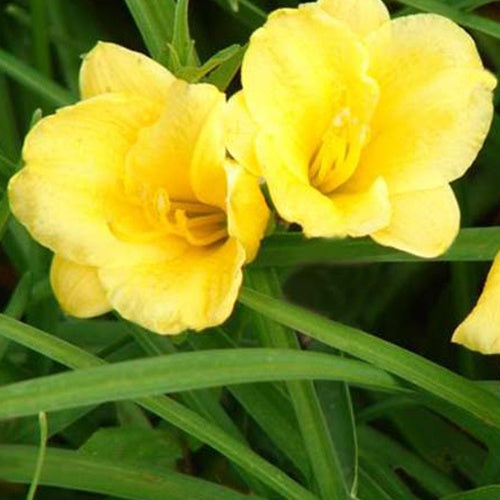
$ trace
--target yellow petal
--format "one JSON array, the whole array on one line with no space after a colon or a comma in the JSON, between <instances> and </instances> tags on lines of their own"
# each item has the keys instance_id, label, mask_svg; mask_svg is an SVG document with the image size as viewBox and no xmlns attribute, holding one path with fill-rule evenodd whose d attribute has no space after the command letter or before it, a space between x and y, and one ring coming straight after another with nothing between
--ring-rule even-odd
<instances>
[{"instance_id":1,"label":"yellow petal","mask_svg":"<svg viewBox=\"0 0 500 500\"><path fill-rule=\"evenodd\" d=\"M110 92L133 94L162 103L167 99L169 86L175 81L175 77L165 68L145 55L125 48L112 43L99 42L85 57L80 72L80 84L81 94L83 99Z\"/></svg>"},{"instance_id":2,"label":"yellow petal","mask_svg":"<svg viewBox=\"0 0 500 500\"><path fill-rule=\"evenodd\" d=\"M475 307L469 315L464 321L455 331L452 338L452 342L461 344L472 350L480 352L484 354L500 354L500 254L497 254L487 278L483 291Z\"/></svg>"},{"instance_id":3,"label":"yellow petal","mask_svg":"<svg viewBox=\"0 0 500 500\"><path fill-rule=\"evenodd\" d=\"M258 179L254 176L248 173L240 166L234 162L228 160L225 165L228 182L227 213L228 213L228 231L230 236L234 236L244 247L246 252L246 261L249 262L255 258L260 244L260 240L263 238L267 225L269 217L269 210L259 187Z\"/></svg>"},{"instance_id":4,"label":"yellow petal","mask_svg":"<svg viewBox=\"0 0 500 500\"><path fill-rule=\"evenodd\" d=\"M318 4L333 17L340 21L347 23L351 29L361 36L364 36L376 29L384 23L389 20L389 14L386 7L381 0L319 0Z\"/></svg>"},{"instance_id":5,"label":"yellow petal","mask_svg":"<svg viewBox=\"0 0 500 500\"><path fill-rule=\"evenodd\" d=\"M105 313L111 310L110 302L107 299L105 291L98 277L96 268L88 266L84 266L68 260L58 255L55 255L52 262L50 277L52 288L57 299L62 309L68 314L80 318L87 318L97 316Z\"/></svg>"},{"instance_id":6,"label":"yellow petal","mask_svg":"<svg viewBox=\"0 0 500 500\"><path fill-rule=\"evenodd\" d=\"M281 138L282 144L295 148L303 154L305 167L325 131L337 114L347 107L362 121L371 114L377 98L377 85L366 74L368 62L366 50L361 42L346 24L336 20L315 4L306 4L297 9L280 9L271 14L266 24L252 35L242 66L242 82L247 106L251 116L262 129Z\"/></svg>"},{"instance_id":7,"label":"yellow petal","mask_svg":"<svg viewBox=\"0 0 500 500\"><path fill-rule=\"evenodd\" d=\"M459 208L452 190L448 185L430 190L412 191L391 196L390 199L392 211L391 223L385 228L372 234L372 238L378 243L396 248L423 257L432 258L444 253L453 241L458 231L460 215Z\"/></svg>"},{"instance_id":8,"label":"yellow petal","mask_svg":"<svg viewBox=\"0 0 500 500\"><path fill-rule=\"evenodd\" d=\"M12 178L9 184L9 200L13 213L37 241L69 260L92 266L114 263L163 260L175 250L165 242L162 246L147 244L130 244L119 240L109 227L110 196L122 174L125 155L135 139L139 128L150 122L152 113L146 102L139 98L114 94L107 94L64 108L54 115L43 119L33 128L26 139L23 153L26 166Z\"/></svg>"},{"instance_id":9,"label":"yellow petal","mask_svg":"<svg viewBox=\"0 0 500 500\"><path fill-rule=\"evenodd\" d=\"M347 234L354 237L365 236L388 225L391 218L391 206L387 186L383 178L378 178L367 191L350 192L346 189L338 189L330 198L344 218L346 227Z\"/></svg>"},{"instance_id":10,"label":"yellow petal","mask_svg":"<svg viewBox=\"0 0 500 500\"><path fill-rule=\"evenodd\" d=\"M201 103L205 104L212 101L212 107L205 118L197 139L193 145L194 149L190 169L191 183L197 198L204 203L225 209L226 191L226 174L224 170L224 161L226 156L225 141L225 124L224 120L225 110L225 96L214 86L206 84L199 84L195 87L199 93L198 102L192 103L193 108L200 108Z\"/></svg>"},{"instance_id":11,"label":"yellow petal","mask_svg":"<svg viewBox=\"0 0 500 500\"><path fill-rule=\"evenodd\" d=\"M155 265L118 268L102 268L99 272L99 276L108 292L109 299L114 308L125 318L141 325L154 332L165 334L177 334L186 329L199 330L222 323L231 314L242 279L241 267L245 259L245 253L242 246L233 237L224 244L216 248L194 248L178 259Z\"/></svg>"},{"instance_id":12,"label":"yellow petal","mask_svg":"<svg viewBox=\"0 0 500 500\"><path fill-rule=\"evenodd\" d=\"M226 115L226 137L227 147L230 153L236 160L240 164L256 176L261 176L261 169L257 157L255 149L255 143L258 129L257 125L250 114L244 98L244 93L241 91L233 95L229 100L227 104Z\"/></svg>"},{"instance_id":13,"label":"yellow petal","mask_svg":"<svg viewBox=\"0 0 500 500\"><path fill-rule=\"evenodd\" d=\"M398 19L381 28L370 37L372 73L380 85L380 100L371 125L372 140L365 148L353 182L370 183L380 175L386 179L391 193L434 188L462 176L475 158L485 139L493 114L492 93L496 80L483 69L472 39L459 27L445 18L434 15L417 15Z\"/></svg>"},{"instance_id":14,"label":"yellow petal","mask_svg":"<svg viewBox=\"0 0 500 500\"><path fill-rule=\"evenodd\" d=\"M347 230L343 216L331 200L309 184L309 179L305 176L299 177L296 173L298 168L289 168L283 155L283 151L276 143L273 137L261 135L257 142L257 147L259 159L264 167L264 174L273 202L280 216L287 221L296 223L301 225L306 237L341 237L346 236Z\"/></svg>"},{"instance_id":15,"label":"yellow petal","mask_svg":"<svg viewBox=\"0 0 500 500\"><path fill-rule=\"evenodd\" d=\"M225 179L223 165L225 153L223 137L223 114L224 96L215 87L207 84L191 85L179 80L171 86L166 106L157 122L141 131L138 139L128 155L126 181L131 188L145 186L149 189L162 188L166 189L171 199L187 201L217 201L224 205L225 193Z\"/></svg>"}]
</instances>

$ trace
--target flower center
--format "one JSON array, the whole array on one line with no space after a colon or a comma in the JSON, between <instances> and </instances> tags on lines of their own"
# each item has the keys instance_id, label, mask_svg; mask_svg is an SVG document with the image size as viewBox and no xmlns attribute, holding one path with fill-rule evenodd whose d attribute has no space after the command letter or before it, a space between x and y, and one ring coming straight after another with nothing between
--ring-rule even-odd
<instances>
[{"instance_id":1,"label":"flower center","mask_svg":"<svg viewBox=\"0 0 500 500\"><path fill-rule=\"evenodd\" d=\"M111 205L108 211L108 225L113 233L119 238L126 241L141 242L156 241L167 235L174 235L183 239L192 246L205 246L214 244L228 237L226 212L219 207L213 206L194 200L189 201L170 199L166 190L162 188L139 185L128 186L124 184L118 197L122 201L116 205Z\"/></svg>"},{"instance_id":2,"label":"flower center","mask_svg":"<svg viewBox=\"0 0 500 500\"><path fill-rule=\"evenodd\" d=\"M159 228L162 232L182 237L190 244L196 246L203 246L210 245L228 237L226 216L225 212L219 208L198 202L170 200L164 189L159 188L153 196L143 205L146 216L150 224Z\"/></svg>"},{"instance_id":3,"label":"flower center","mask_svg":"<svg viewBox=\"0 0 500 500\"><path fill-rule=\"evenodd\" d=\"M338 187L349 179L355 171L360 159L362 148L366 144L368 136L368 128L365 124L361 124L357 118L352 116L349 108L344 108L332 120L312 158L309 167L309 177L311 184L324 194L329 195Z\"/></svg>"}]
</instances>

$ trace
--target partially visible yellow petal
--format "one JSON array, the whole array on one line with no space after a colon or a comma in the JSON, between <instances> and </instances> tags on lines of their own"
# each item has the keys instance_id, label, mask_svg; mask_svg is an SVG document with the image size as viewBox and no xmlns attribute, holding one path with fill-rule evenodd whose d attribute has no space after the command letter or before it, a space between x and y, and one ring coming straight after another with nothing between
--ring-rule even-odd
<instances>
[{"instance_id":1,"label":"partially visible yellow petal","mask_svg":"<svg viewBox=\"0 0 500 500\"><path fill-rule=\"evenodd\" d=\"M390 105L391 96L398 97L429 82L442 71L452 69L469 69L482 70L483 66L473 39L459 26L445 17L434 14L419 14L399 17L384 25L368 37L366 42L370 55L370 72L382 87L381 106Z\"/></svg>"},{"instance_id":2,"label":"partially visible yellow petal","mask_svg":"<svg viewBox=\"0 0 500 500\"><path fill-rule=\"evenodd\" d=\"M423 257L432 258L444 253L454 240L459 229L460 214L458 204L451 188L446 185L432 190L414 191L394 195L390 197L392 213L390 224L383 229L372 234L371 237L378 243L396 248Z\"/></svg>"},{"instance_id":3,"label":"partially visible yellow petal","mask_svg":"<svg viewBox=\"0 0 500 500\"><path fill-rule=\"evenodd\" d=\"M347 235L347 230L343 216L331 200L309 184L308 176L300 177L295 173L298 169L290 168L283 156L283 152L277 145L272 137L261 135L257 144L259 159L264 167L264 176L267 182L269 191L279 215L287 221L300 224L306 237L343 237Z\"/></svg>"},{"instance_id":4,"label":"partially visible yellow petal","mask_svg":"<svg viewBox=\"0 0 500 500\"><path fill-rule=\"evenodd\" d=\"M361 36L364 36L376 29L384 23L389 20L389 13L382 0L319 0L318 4L333 17L348 24L352 30Z\"/></svg>"},{"instance_id":5,"label":"partially visible yellow petal","mask_svg":"<svg viewBox=\"0 0 500 500\"><path fill-rule=\"evenodd\" d=\"M472 350L480 352L484 354L500 354L500 252L496 257L489 273L482 293L475 307L469 315L464 321L455 331L452 338L452 342L461 344Z\"/></svg>"},{"instance_id":6,"label":"partially visible yellow petal","mask_svg":"<svg viewBox=\"0 0 500 500\"><path fill-rule=\"evenodd\" d=\"M110 92L132 94L162 103L167 99L170 85L175 81L175 77L164 67L143 54L133 51L112 43L100 42L85 56L80 72L80 84L81 94L83 99Z\"/></svg>"},{"instance_id":7,"label":"partially visible yellow petal","mask_svg":"<svg viewBox=\"0 0 500 500\"><path fill-rule=\"evenodd\" d=\"M241 267L245 259L245 252L236 239L230 238L226 243L215 248L193 248L180 258L161 264L119 268L100 268L99 277L107 290L109 299L112 305L124 318L137 323L155 332L163 334L177 334L186 329L199 330L222 323L231 314L242 279Z\"/></svg>"},{"instance_id":8,"label":"partially visible yellow petal","mask_svg":"<svg viewBox=\"0 0 500 500\"><path fill-rule=\"evenodd\" d=\"M262 238L263 238L267 225L270 213L260 189L258 179L253 175L248 173L239 165L231 161L227 161L225 166L228 183L227 210L228 224L228 231L230 236L234 236L244 247L246 252L246 261L249 262L255 258Z\"/></svg>"},{"instance_id":9,"label":"partially visible yellow petal","mask_svg":"<svg viewBox=\"0 0 500 500\"><path fill-rule=\"evenodd\" d=\"M191 184L198 199L204 203L225 209L226 191L226 175L224 169L224 161L226 156L224 115L225 111L225 96L214 86L206 84L197 84L200 102L213 102L213 107L205 119L198 137L195 143L190 169Z\"/></svg>"},{"instance_id":10,"label":"partially visible yellow petal","mask_svg":"<svg viewBox=\"0 0 500 500\"><path fill-rule=\"evenodd\" d=\"M484 141L493 116L492 91L496 83L494 77L484 70L472 40L464 30L445 18L434 15L417 15L396 19L370 36L371 69L380 86L380 100L371 125L371 140L364 150L353 182L368 184L381 175L386 179L391 193L434 188L460 177L472 163Z\"/></svg>"},{"instance_id":11,"label":"partially visible yellow petal","mask_svg":"<svg viewBox=\"0 0 500 500\"><path fill-rule=\"evenodd\" d=\"M139 130L156 120L157 111L154 105L139 97L132 97L121 94L99 96L58 110L55 114L41 119L31 130L25 139L23 150L23 159L26 166L33 164L64 174L69 170L84 181L100 184L107 183L122 173L124 156L135 141Z\"/></svg>"},{"instance_id":12,"label":"partially visible yellow petal","mask_svg":"<svg viewBox=\"0 0 500 500\"><path fill-rule=\"evenodd\" d=\"M43 119L33 128L26 139L23 154L26 166L9 181L9 200L13 213L37 241L69 260L96 267L105 263L119 264L141 261L151 262L164 259L179 251L166 241L162 245L130 244L119 240L109 227L109 214L112 209L110 192L114 192L121 177L126 153L135 139L139 128L151 120L150 109L142 99L108 94L84 101L70 107L64 108L54 115Z\"/></svg>"},{"instance_id":13,"label":"partially visible yellow petal","mask_svg":"<svg viewBox=\"0 0 500 500\"><path fill-rule=\"evenodd\" d=\"M80 318L87 318L97 316L106 313L112 309L108 300L104 289L98 277L96 268L88 266L83 266L55 254L53 259L50 274L51 285L55 295L61 307L68 314Z\"/></svg>"},{"instance_id":14,"label":"partially visible yellow petal","mask_svg":"<svg viewBox=\"0 0 500 500\"><path fill-rule=\"evenodd\" d=\"M338 114L348 109L362 122L371 115L377 98L377 85L366 75L368 63L365 47L348 26L334 19L316 4L305 4L297 9L279 9L270 15L266 24L253 34L242 64L242 81L246 104L252 118L265 132L279 136L283 144L297 149L307 161L316 149L324 133Z\"/></svg>"},{"instance_id":15,"label":"partially visible yellow petal","mask_svg":"<svg viewBox=\"0 0 500 500\"><path fill-rule=\"evenodd\" d=\"M171 86L167 103L159 119L152 126L142 129L136 143L131 149L127 158L126 175L126 183L132 189L140 190L145 186L149 192L159 188L166 189L171 199L187 201L198 201L197 195L205 189L204 198L225 202L225 187L223 161L225 152L223 140L223 123L221 114L223 107L224 97L213 85L191 85L179 80Z\"/></svg>"},{"instance_id":16,"label":"partially visible yellow petal","mask_svg":"<svg viewBox=\"0 0 500 500\"><path fill-rule=\"evenodd\" d=\"M255 149L255 145L258 128L255 122L250 115L248 108L245 101L244 93L241 91L233 95L229 100L227 104L226 115L226 137L227 147L230 153L236 160L240 164L253 174L257 176L261 176L261 169L257 157Z\"/></svg>"},{"instance_id":17,"label":"partially visible yellow petal","mask_svg":"<svg viewBox=\"0 0 500 500\"><path fill-rule=\"evenodd\" d=\"M492 96L491 91L493 87L490 75L485 72L457 70L451 70L442 74L427 86L418 89L399 100L397 107L381 109L379 116L374 122L373 131L374 139L365 149L356 175L358 179L363 178L365 182L373 176L383 175L389 185L392 193L417 189L433 188L462 176L474 160L482 145L489 129L493 114Z\"/></svg>"},{"instance_id":18,"label":"partially visible yellow petal","mask_svg":"<svg viewBox=\"0 0 500 500\"><path fill-rule=\"evenodd\" d=\"M378 230L388 225L391 218L391 206L387 186L383 179L379 178L370 186L368 190L359 192L350 192L344 189L340 189L334 192L330 197L335 206L343 215L345 222L347 234L353 237L365 236Z\"/></svg>"}]
</instances>

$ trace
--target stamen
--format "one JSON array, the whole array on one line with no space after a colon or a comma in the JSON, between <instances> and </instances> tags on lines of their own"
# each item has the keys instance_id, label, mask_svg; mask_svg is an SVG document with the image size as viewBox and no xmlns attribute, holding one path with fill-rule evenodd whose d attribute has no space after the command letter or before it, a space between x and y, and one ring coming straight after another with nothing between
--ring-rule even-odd
<instances>
[{"instance_id":1,"label":"stamen","mask_svg":"<svg viewBox=\"0 0 500 500\"><path fill-rule=\"evenodd\" d=\"M229 235L226 228L209 233L205 236L201 237L199 236L195 236L190 233L189 232L186 236L187 241L191 244L195 246L203 246L212 244L224 239Z\"/></svg>"},{"instance_id":2,"label":"stamen","mask_svg":"<svg viewBox=\"0 0 500 500\"><path fill-rule=\"evenodd\" d=\"M120 239L131 241L151 241L166 234L175 235L183 238L189 243L195 246L201 246L210 245L227 237L226 214L220 208L193 201L171 200L166 189L160 188L153 190L144 185L135 191L134 201L138 199L138 190L140 194L142 211L151 230L143 233L133 234L123 233L119 225L114 225L111 229Z\"/></svg>"},{"instance_id":3,"label":"stamen","mask_svg":"<svg viewBox=\"0 0 500 500\"><path fill-rule=\"evenodd\" d=\"M183 210L189 213L195 214L202 213L211 213L214 211L214 207L200 203L192 202L175 201L171 201L170 206L172 210Z\"/></svg>"},{"instance_id":4,"label":"stamen","mask_svg":"<svg viewBox=\"0 0 500 500\"><path fill-rule=\"evenodd\" d=\"M190 219L188 219L187 223L187 227L190 229L197 228L209 225L219 224L224 222L226 218L225 214L222 212L218 212L220 213L215 213L210 215L197 217Z\"/></svg>"},{"instance_id":5,"label":"stamen","mask_svg":"<svg viewBox=\"0 0 500 500\"><path fill-rule=\"evenodd\" d=\"M329 195L339 186L348 180L354 172L359 162L362 150L367 138L368 133L367 126L359 124L357 118L351 116L349 108L344 108L332 121L330 127L325 133L321 143L311 161L309 171L310 183L324 194Z\"/></svg>"}]
</instances>

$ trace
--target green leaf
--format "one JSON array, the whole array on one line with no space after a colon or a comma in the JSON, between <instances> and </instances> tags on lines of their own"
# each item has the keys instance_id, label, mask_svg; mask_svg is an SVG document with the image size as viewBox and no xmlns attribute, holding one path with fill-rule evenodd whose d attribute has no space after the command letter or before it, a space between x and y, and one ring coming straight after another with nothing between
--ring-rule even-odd
<instances>
[{"instance_id":1,"label":"green leaf","mask_svg":"<svg viewBox=\"0 0 500 500\"><path fill-rule=\"evenodd\" d=\"M335 322L297 306L277 300L269 296L244 287L240 294L240 301L248 307L278 322L308 335L326 344L369 362L394 374L435 396L435 397L461 409L480 420L487 426L495 427L497 433L500 426L500 399L468 380L413 353L352 327Z\"/></svg>"},{"instance_id":2,"label":"green leaf","mask_svg":"<svg viewBox=\"0 0 500 500\"><path fill-rule=\"evenodd\" d=\"M252 419L261 427L273 443L273 447L285 454L302 474L304 478L310 478L310 468L307 453L304 447L293 408L289 396L285 392L282 384L260 383L250 384L233 385L226 387L229 391L244 408ZM215 328L206 335L189 337L189 343L195 350L237 347L236 343L228 336L222 328ZM160 338L159 335L149 335L154 338Z\"/></svg>"},{"instance_id":3,"label":"green leaf","mask_svg":"<svg viewBox=\"0 0 500 500\"><path fill-rule=\"evenodd\" d=\"M32 274L28 271L22 276L10 298L8 303L4 311L4 314L19 319L24 313L30 296L32 285ZM0 336L0 361L1 361L8 347L9 340ZM1 211L2 204L0 204L0 215Z\"/></svg>"},{"instance_id":4,"label":"green leaf","mask_svg":"<svg viewBox=\"0 0 500 500\"><path fill-rule=\"evenodd\" d=\"M256 384L232 385L227 388L231 393L269 437L275 446L287 456L306 479L310 476L310 467L307 454L298 430L298 425L289 399L280 391L270 384Z\"/></svg>"},{"instance_id":5,"label":"green leaf","mask_svg":"<svg viewBox=\"0 0 500 500\"><path fill-rule=\"evenodd\" d=\"M17 165L10 159L4 154L0 151L0 175L5 178L5 182L7 182L11 176L16 170L17 169Z\"/></svg>"},{"instance_id":6,"label":"green leaf","mask_svg":"<svg viewBox=\"0 0 500 500\"><path fill-rule=\"evenodd\" d=\"M239 50L235 52L224 61L222 61L218 67L211 72L207 78L207 82L217 86L221 91L225 91L238 72L247 46L239 47Z\"/></svg>"},{"instance_id":7,"label":"green leaf","mask_svg":"<svg viewBox=\"0 0 500 500\"><path fill-rule=\"evenodd\" d=\"M30 0L30 9L32 21L31 25L32 37L33 56L37 70L45 76L50 77L51 73L50 42L49 37L47 17L47 6L45 0Z\"/></svg>"},{"instance_id":8,"label":"green leaf","mask_svg":"<svg viewBox=\"0 0 500 500\"><path fill-rule=\"evenodd\" d=\"M232 4L227 0L214 0L219 6L230 13L244 25L253 30L255 29L264 23L267 17L267 13L262 9L258 7L250 0L237 0L238 9L234 9L234 1Z\"/></svg>"},{"instance_id":9,"label":"green leaf","mask_svg":"<svg viewBox=\"0 0 500 500\"><path fill-rule=\"evenodd\" d=\"M137 465L150 469L175 469L176 461L184 456L182 448L177 442L170 439L169 435L158 430L129 426L125 427L99 428L78 450L95 458L122 464Z\"/></svg>"},{"instance_id":10,"label":"green leaf","mask_svg":"<svg viewBox=\"0 0 500 500\"><path fill-rule=\"evenodd\" d=\"M499 0L453 0L454 3L456 8L467 10L474 10L482 6L494 3Z\"/></svg>"},{"instance_id":11,"label":"green leaf","mask_svg":"<svg viewBox=\"0 0 500 500\"><path fill-rule=\"evenodd\" d=\"M0 204L0 239L3 238L8 223L10 219L11 214L9 205L8 194L5 192L2 197Z\"/></svg>"},{"instance_id":12,"label":"green leaf","mask_svg":"<svg viewBox=\"0 0 500 500\"><path fill-rule=\"evenodd\" d=\"M17 160L21 143L19 133L16 124L16 117L17 105L12 98L12 90L8 84L7 78L2 74L0 74L0 108L2 112L0 115L0 130L3 132L0 135L0 148L2 151L0 154L0 173L2 180L6 182L17 168L16 162L12 160Z\"/></svg>"},{"instance_id":13,"label":"green leaf","mask_svg":"<svg viewBox=\"0 0 500 500\"><path fill-rule=\"evenodd\" d=\"M492 500L500 497L500 485L492 485L481 487L473 490L446 496L440 500Z\"/></svg>"},{"instance_id":14,"label":"green leaf","mask_svg":"<svg viewBox=\"0 0 500 500\"><path fill-rule=\"evenodd\" d=\"M328 430L327 424L313 383L309 381L292 381L287 383L287 388L290 394L297 420L307 452L316 483L323 498L347 498L348 494L335 444L332 440ZM300 351L300 345L294 332L261 316L255 316L254 323L256 330L260 335L262 345L271 347L292 349ZM247 282L259 290L276 297L281 296L281 288L278 278L274 269L261 270L255 269L247 272ZM339 358L332 355L332 359Z\"/></svg>"},{"instance_id":15,"label":"green leaf","mask_svg":"<svg viewBox=\"0 0 500 500\"><path fill-rule=\"evenodd\" d=\"M33 477L25 500L33 500L35 496L38 485L40 481L40 477L43 465L45 458L48 432L46 415L43 411L38 414L39 425L40 431L40 444L34 472Z\"/></svg>"},{"instance_id":16,"label":"green leaf","mask_svg":"<svg viewBox=\"0 0 500 500\"><path fill-rule=\"evenodd\" d=\"M123 400L142 396L249 382L280 380L323 379L343 380L352 384L384 390L404 390L390 375L363 362L317 353L275 349L258 348L252 349L213 350L202 352L193 352L128 361L47 376L0 387L0 418L10 418L33 414L42 410L51 411L98 403ZM73 397L76 386L78 390L78 398ZM129 373L135 374L132 381ZM1 325L7 318L2 318Z\"/></svg>"},{"instance_id":17,"label":"green leaf","mask_svg":"<svg viewBox=\"0 0 500 500\"><path fill-rule=\"evenodd\" d=\"M187 66L183 67L176 73L178 77L186 80L190 82L198 82L208 74L221 66L221 65L233 60L237 55L238 57L241 51L241 46L236 43L221 50L215 54L201 66Z\"/></svg>"},{"instance_id":18,"label":"green leaf","mask_svg":"<svg viewBox=\"0 0 500 500\"><path fill-rule=\"evenodd\" d=\"M358 498L364 498L372 500L393 500L393 498L385 491L377 480L368 474L369 473L362 468L359 471L359 489Z\"/></svg>"},{"instance_id":19,"label":"green leaf","mask_svg":"<svg viewBox=\"0 0 500 500\"><path fill-rule=\"evenodd\" d=\"M143 407L227 456L231 460L238 465L286 498L301 500L307 500L315 497L279 469L263 459L238 440L229 435L213 424L180 404L164 396L149 396L136 401ZM68 343L37 329L0 315L0 335L10 339L74 369L92 366L101 366L104 362L100 359Z\"/></svg>"},{"instance_id":20,"label":"green leaf","mask_svg":"<svg viewBox=\"0 0 500 500\"><path fill-rule=\"evenodd\" d=\"M10 298L8 303L4 311L5 314L13 318L19 319L24 313L30 297L31 290L33 285L32 274L28 271L22 276Z\"/></svg>"},{"instance_id":21,"label":"green leaf","mask_svg":"<svg viewBox=\"0 0 500 500\"><path fill-rule=\"evenodd\" d=\"M480 228L462 229L450 249L443 255L434 259L425 259L394 249L382 246L367 238L325 239L321 238L307 239L297 233L276 234L264 239L258 257L253 265L257 267L294 267L299 265L315 263L334 263L407 262L448 261L489 261L493 259L500 248L500 227Z\"/></svg>"},{"instance_id":22,"label":"green leaf","mask_svg":"<svg viewBox=\"0 0 500 500\"><path fill-rule=\"evenodd\" d=\"M31 90L39 96L45 99L53 105L57 107L68 105L75 101L75 97L68 91L36 70L26 64L4 50L0 49L0 71L11 77L20 84Z\"/></svg>"},{"instance_id":23,"label":"green leaf","mask_svg":"<svg viewBox=\"0 0 500 500\"><path fill-rule=\"evenodd\" d=\"M486 454L485 450L474 441L464 432L455 426L447 422L438 416L423 408L399 409L393 409L388 412L388 416L406 441L417 451L419 455L447 474L451 474L453 467L458 470L474 484L478 484L482 467L485 462Z\"/></svg>"},{"instance_id":24,"label":"green leaf","mask_svg":"<svg viewBox=\"0 0 500 500\"><path fill-rule=\"evenodd\" d=\"M358 475L358 456L357 435L354 416L349 388L348 384L340 382L322 381L316 381L315 384L317 393L326 418L328 429L334 443L340 461L345 482L351 497L357 497ZM321 352L331 352L334 351L323 344L313 343L309 348Z\"/></svg>"},{"instance_id":25,"label":"green leaf","mask_svg":"<svg viewBox=\"0 0 500 500\"><path fill-rule=\"evenodd\" d=\"M168 55L167 44L172 40L176 5L174 0L125 0L128 8L133 17L136 24L153 59L158 61L163 64L167 63Z\"/></svg>"},{"instance_id":26,"label":"green leaf","mask_svg":"<svg viewBox=\"0 0 500 500\"><path fill-rule=\"evenodd\" d=\"M447 17L453 21L465 27L473 29L492 36L496 38L500 38L500 24L492 19L485 18L474 14L466 13L436 0L398 0L399 2L426 12L436 13Z\"/></svg>"},{"instance_id":27,"label":"green leaf","mask_svg":"<svg viewBox=\"0 0 500 500\"><path fill-rule=\"evenodd\" d=\"M365 484L364 478L368 477L371 484L377 484L377 493L382 494L381 498L389 498L392 500L417 500L417 497L411 493L407 486L393 470L390 466L380 460L379 454L368 453L361 449L360 458L360 485L359 498L363 499L365 498L371 500L372 496L368 496L364 488Z\"/></svg>"},{"instance_id":28,"label":"green leaf","mask_svg":"<svg viewBox=\"0 0 500 500\"><path fill-rule=\"evenodd\" d=\"M177 75L182 67L197 66L198 61L194 46L194 41L191 39L189 27L188 13L189 5L189 0L177 0L175 10L173 30L171 45L171 50L173 50L175 54L175 65L170 61L168 65ZM180 68L175 66L180 65Z\"/></svg>"},{"instance_id":29,"label":"green leaf","mask_svg":"<svg viewBox=\"0 0 500 500\"><path fill-rule=\"evenodd\" d=\"M116 461L106 460L83 453L53 448L47 448L40 480L40 484L110 495L122 498L142 500L156 500L167 497L171 500L205 500L222 499L233 500L250 498L248 496L200 479L178 473L165 468L147 468ZM38 448L33 446L17 445L0 445L0 476L5 481L27 483L31 481Z\"/></svg>"},{"instance_id":30,"label":"green leaf","mask_svg":"<svg viewBox=\"0 0 500 500\"><path fill-rule=\"evenodd\" d=\"M445 475L432 467L423 460L383 434L372 429L366 426L359 426L358 431L359 441L361 453L367 452L373 456L378 456L378 460L383 460L394 470L402 469L419 483L430 493L436 496L441 496L459 491L458 486Z\"/></svg>"}]
</instances>

